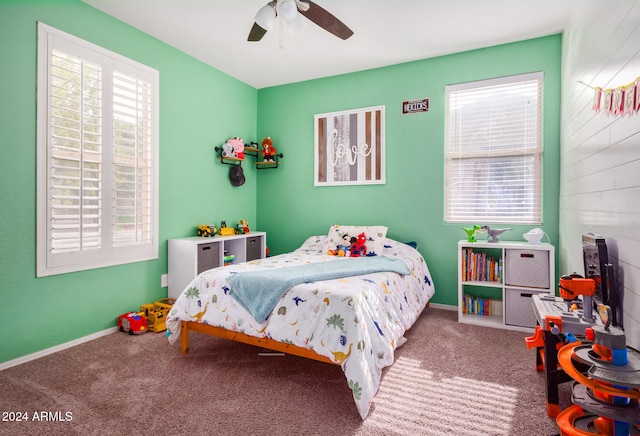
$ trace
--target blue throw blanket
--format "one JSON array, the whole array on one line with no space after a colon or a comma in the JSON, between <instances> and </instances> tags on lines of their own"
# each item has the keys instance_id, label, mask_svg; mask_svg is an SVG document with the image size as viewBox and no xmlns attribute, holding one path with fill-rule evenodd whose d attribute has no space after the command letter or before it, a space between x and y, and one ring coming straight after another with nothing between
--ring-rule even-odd
<instances>
[{"instance_id":1,"label":"blue throw blanket","mask_svg":"<svg viewBox=\"0 0 640 436\"><path fill-rule=\"evenodd\" d=\"M394 272L405 275L410 274L410 270L402 260L380 256L343 259L289 267L240 273L229 276L227 280L230 286L230 294L259 322L266 320L283 294L296 285L300 284L379 272Z\"/></svg>"}]
</instances>

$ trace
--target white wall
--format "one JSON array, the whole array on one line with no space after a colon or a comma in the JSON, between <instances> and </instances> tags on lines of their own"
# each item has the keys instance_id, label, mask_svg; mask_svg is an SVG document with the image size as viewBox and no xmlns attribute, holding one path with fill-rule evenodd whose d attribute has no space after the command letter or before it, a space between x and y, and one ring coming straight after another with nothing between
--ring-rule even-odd
<instances>
[{"instance_id":1,"label":"white wall","mask_svg":"<svg viewBox=\"0 0 640 436\"><path fill-rule=\"evenodd\" d=\"M640 348L640 113L622 116L606 116L603 112L597 113L592 109L594 90L590 87L614 88L628 84L640 76L640 0L586 0L575 13L563 37L563 69L561 159L559 266L561 275L575 271L583 274L581 235L587 231L605 236L610 260L615 267L617 287L623 291L623 323L628 345Z\"/></svg>"}]
</instances>

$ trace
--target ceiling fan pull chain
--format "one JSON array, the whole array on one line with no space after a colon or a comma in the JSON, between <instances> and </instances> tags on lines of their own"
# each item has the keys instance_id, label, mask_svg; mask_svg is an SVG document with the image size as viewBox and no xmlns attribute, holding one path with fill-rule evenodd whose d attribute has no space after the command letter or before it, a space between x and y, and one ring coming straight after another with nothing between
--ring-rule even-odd
<instances>
[{"instance_id":1,"label":"ceiling fan pull chain","mask_svg":"<svg viewBox=\"0 0 640 436\"><path fill-rule=\"evenodd\" d=\"M280 24L279 41L279 47L282 49L284 49L284 42L285 24L285 20L281 19L279 20Z\"/></svg>"}]
</instances>

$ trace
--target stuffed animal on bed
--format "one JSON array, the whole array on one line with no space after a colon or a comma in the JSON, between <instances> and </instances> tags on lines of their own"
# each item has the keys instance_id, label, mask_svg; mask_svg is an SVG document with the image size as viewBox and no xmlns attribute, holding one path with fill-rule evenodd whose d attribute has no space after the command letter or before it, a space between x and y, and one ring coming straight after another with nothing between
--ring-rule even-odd
<instances>
[{"instance_id":1,"label":"stuffed animal on bed","mask_svg":"<svg viewBox=\"0 0 640 436\"><path fill-rule=\"evenodd\" d=\"M350 250L352 242L352 238L348 234L344 234L341 239L340 243L335 250L329 250L327 254L342 257L350 257Z\"/></svg>"},{"instance_id":2,"label":"stuffed animal on bed","mask_svg":"<svg viewBox=\"0 0 640 436\"><path fill-rule=\"evenodd\" d=\"M366 251L366 236L364 232L359 234L357 238L352 238L352 241L350 249L350 256L355 257L366 256L367 252Z\"/></svg>"}]
</instances>

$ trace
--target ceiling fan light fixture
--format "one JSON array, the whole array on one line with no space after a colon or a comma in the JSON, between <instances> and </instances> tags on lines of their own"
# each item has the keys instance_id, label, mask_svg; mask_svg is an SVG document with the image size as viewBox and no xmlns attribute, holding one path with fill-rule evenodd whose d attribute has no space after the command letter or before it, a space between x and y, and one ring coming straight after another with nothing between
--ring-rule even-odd
<instances>
[{"instance_id":1,"label":"ceiling fan light fixture","mask_svg":"<svg viewBox=\"0 0 640 436\"><path fill-rule=\"evenodd\" d=\"M304 29L305 25L305 21L304 17L300 14L298 13L293 19L287 22L287 26L289 30L293 33L297 33Z\"/></svg>"},{"instance_id":2,"label":"ceiling fan light fixture","mask_svg":"<svg viewBox=\"0 0 640 436\"><path fill-rule=\"evenodd\" d=\"M276 18L276 11L274 7L270 4L266 5L259 9L256 15L254 20L256 24L257 24L264 29L268 31L272 28Z\"/></svg>"},{"instance_id":3,"label":"ceiling fan light fixture","mask_svg":"<svg viewBox=\"0 0 640 436\"><path fill-rule=\"evenodd\" d=\"M276 8L277 10L277 15L283 19L287 21L291 21L296 17L298 13L297 6L294 0L278 0Z\"/></svg>"}]
</instances>

